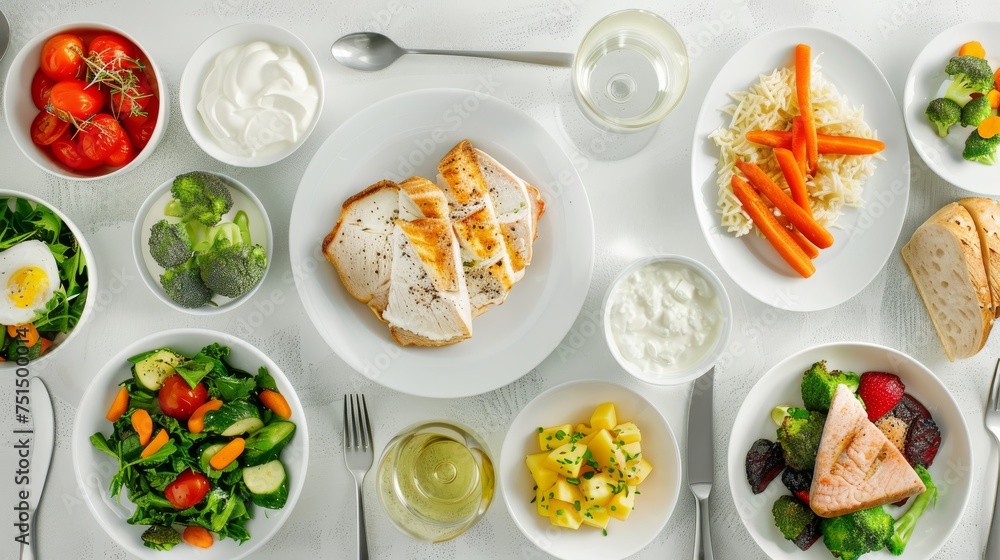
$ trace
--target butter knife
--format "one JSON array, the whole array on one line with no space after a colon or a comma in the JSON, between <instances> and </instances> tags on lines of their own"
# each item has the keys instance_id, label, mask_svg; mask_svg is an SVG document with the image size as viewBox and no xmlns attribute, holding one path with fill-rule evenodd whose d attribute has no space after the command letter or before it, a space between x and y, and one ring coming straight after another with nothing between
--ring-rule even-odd
<instances>
[{"instance_id":1,"label":"butter knife","mask_svg":"<svg viewBox=\"0 0 1000 560\"><path fill-rule=\"evenodd\" d=\"M688 419L687 466L690 491L694 494L696 507L695 526L694 560L714 560L711 536L709 498L712 489L714 473L713 426L713 393L714 367L695 381L690 402Z\"/></svg>"},{"instance_id":2,"label":"butter knife","mask_svg":"<svg viewBox=\"0 0 1000 560\"><path fill-rule=\"evenodd\" d=\"M29 539L27 545L21 544L20 556L21 560L35 560L34 548L37 531L37 510L48 472L54 445L54 413L49 392L40 378L36 376L30 379L29 402L33 425L33 431L29 480L24 490L28 491Z\"/></svg>"}]
</instances>

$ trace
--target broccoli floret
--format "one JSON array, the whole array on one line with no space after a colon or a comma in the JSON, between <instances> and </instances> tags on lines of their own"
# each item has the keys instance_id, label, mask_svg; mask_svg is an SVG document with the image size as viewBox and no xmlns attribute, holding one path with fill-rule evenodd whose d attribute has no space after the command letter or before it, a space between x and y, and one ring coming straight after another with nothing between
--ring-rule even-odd
<instances>
[{"instance_id":1,"label":"broccoli floret","mask_svg":"<svg viewBox=\"0 0 1000 560\"><path fill-rule=\"evenodd\" d=\"M172 224L163 219L153 225L150 230L149 245L150 254L157 263L164 268L172 268L180 265L189 260L192 254L192 247L187 228L183 223Z\"/></svg>"},{"instance_id":2,"label":"broccoli floret","mask_svg":"<svg viewBox=\"0 0 1000 560\"><path fill-rule=\"evenodd\" d=\"M791 407L777 430L777 442L781 445L786 465L796 470L813 469L827 415L820 412Z\"/></svg>"},{"instance_id":3,"label":"broccoli floret","mask_svg":"<svg viewBox=\"0 0 1000 560\"><path fill-rule=\"evenodd\" d=\"M880 506L837 517L821 520L821 531L825 544L833 556L845 560L854 560L866 553L879 550L885 547L893 532L894 519Z\"/></svg>"},{"instance_id":4,"label":"broccoli floret","mask_svg":"<svg viewBox=\"0 0 1000 560\"><path fill-rule=\"evenodd\" d=\"M184 221L197 221L207 226L212 226L218 224L222 217L232 208L233 202L232 195L229 188L221 177L207 172L196 171L181 175L175 178L171 190L174 199L166 206L164 211L167 216L179 217Z\"/></svg>"},{"instance_id":5,"label":"broccoli floret","mask_svg":"<svg viewBox=\"0 0 1000 560\"><path fill-rule=\"evenodd\" d=\"M157 550L168 551L181 542L181 535L174 528L161 525L151 525L147 530L142 533L141 538L145 546Z\"/></svg>"},{"instance_id":6,"label":"broccoli floret","mask_svg":"<svg viewBox=\"0 0 1000 560\"><path fill-rule=\"evenodd\" d=\"M926 109L925 114L931 123L936 126L939 136L944 137L948 134L948 129L960 120L962 112L962 108L955 102L946 98L938 98L931 101Z\"/></svg>"},{"instance_id":7,"label":"broccoli floret","mask_svg":"<svg viewBox=\"0 0 1000 560\"><path fill-rule=\"evenodd\" d=\"M916 497L907 512L895 522L893 534L887 545L891 553L895 555L901 555L911 536L918 520L928 505L934 507L939 491L933 482L929 473L923 466L918 465L914 468L926 487L926 491Z\"/></svg>"},{"instance_id":8,"label":"broccoli floret","mask_svg":"<svg viewBox=\"0 0 1000 560\"><path fill-rule=\"evenodd\" d=\"M990 138L983 138L978 132L978 130L973 130L967 140L962 154L964 159L990 165L995 164L997 148L1000 146L1000 135L996 135Z\"/></svg>"},{"instance_id":9,"label":"broccoli floret","mask_svg":"<svg viewBox=\"0 0 1000 560\"><path fill-rule=\"evenodd\" d=\"M958 56L951 58L945 69L946 73L951 77L952 81L945 93L945 97L963 106L970 101L972 93L986 93L992 89L994 80L992 70L986 60L973 56Z\"/></svg>"},{"instance_id":10,"label":"broccoli floret","mask_svg":"<svg viewBox=\"0 0 1000 560\"><path fill-rule=\"evenodd\" d=\"M160 282L169 298L184 308L197 308L209 303L213 294L201 278L201 273L193 257L180 266L168 269L160 277Z\"/></svg>"},{"instance_id":11,"label":"broccoli floret","mask_svg":"<svg viewBox=\"0 0 1000 560\"><path fill-rule=\"evenodd\" d=\"M786 540L797 541L806 529L809 529L812 524L817 522L818 516L805 504L796 498L788 495L783 495L777 499L772 508L772 513L775 524Z\"/></svg>"},{"instance_id":12,"label":"broccoli floret","mask_svg":"<svg viewBox=\"0 0 1000 560\"><path fill-rule=\"evenodd\" d=\"M992 108L990 105L988 97L984 95L974 99L967 103L961 110L961 121L962 126L970 126L977 127L984 119L992 114Z\"/></svg>"},{"instance_id":13,"label":"broccoli floret","mask_svg":"<svg viewBox=\"0 0 1000 560\"><path fill-rule=\"evenodd\" d=\"M267 257L262 246L243 243L237 227L236 230L236 239L232 240L224 236L217 238L212 248L198 256L198 262L201 272L201 277L207 287L214 292L230 298L238 297L248 292L263 278L267 265Z\"/></svg>"},{"instance_id":14,"label":"broccoli floret","mask_svg":"<svg viewBox=\"0 0 1000 560\"><path fill-rule=\"evenodd\" d=\"M838 370L831 372L827 371L825 360L813 364L804 374L801 385L801 392L805 408L812 411L828 412L831 401L839 385L843 384L853 391L857 390L860 379L858 375L852 372L842 372Z\"/></svg>"}]
</instances>

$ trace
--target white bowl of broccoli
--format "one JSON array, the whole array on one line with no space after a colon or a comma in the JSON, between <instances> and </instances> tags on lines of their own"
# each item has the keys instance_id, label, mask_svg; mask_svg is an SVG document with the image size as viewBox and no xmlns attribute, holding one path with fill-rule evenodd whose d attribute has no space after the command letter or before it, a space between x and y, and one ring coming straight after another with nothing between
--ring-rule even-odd
<instances>
[{"instance_id":1,"label":"white bowl of broccoli","mask_svg":"<svg viewBox=\"0 0 1000 560\"><path fill-rule=\"evenodd\" d=\"M263 281L270 266L273 243L273 232L265 209L255 194L245 184L225 175L203 171L193 171L172 178L155 189L141 206L133 226L133 253L140 276L153 293L170 307L194 315L211 315L231 310L252 297Z\"/></svg>"}]
</instances>

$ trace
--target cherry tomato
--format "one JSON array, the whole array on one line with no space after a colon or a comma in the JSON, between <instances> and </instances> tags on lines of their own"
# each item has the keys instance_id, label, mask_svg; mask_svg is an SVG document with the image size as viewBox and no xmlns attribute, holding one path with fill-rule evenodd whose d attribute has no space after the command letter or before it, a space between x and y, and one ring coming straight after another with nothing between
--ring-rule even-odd
<instances>
[{"instance_id":1,"label":"cherry tomato","mask_svg":"<svg viewBox=\"0 0 1000 560\"><path fill-rule=\"evenodd\" d=\"M128 137L116 119L107 113L99 113L81 125L78 135L81 149L85 156L99 162L104 162L112 153L123 137Z\"/></svg>"},{"instance_id":2,"label":"cherry tomato","mask_svg":"<svg viewBox=\"0 0 1000 560\"><path fill-rule=\"evenodd\" d=\"M190 508L201 502L210 489L210 484L208 479L205 475L195 472L189 468L178 475L174 481L167 485L164 491L164 496L173 506L179 510Z\"/></svg>"},{"instance_id":3,"label":"cherry tomato","mask_svg":"<svg viewBox=\"0 0 1000 560\"><path fill-rule=\"evenodd\" d=\"M78 36L73 34L59 34L50 38L42 47L40 58L40 68L47 76L56 81L81 77L84 72L85 64L84 59L85 53L82 39Z\"/></svg>"},{"instance_id":4,"label":"cherry tomato","mask_svg":"<svg viewBox=\"0 0 1000 560\"><path fill-rule=\"evenodd\" d=\"M131 126L126 123L125 127L128 135L131 140L134 147L139 150L143 149L148 143L152 135L156 125L156 118L151 118L139 125L135 125Z\"/></svg>"},{"instance_id":5,"label":"cherry tomato","mask_svg":"<svg viewBox=\"0 0 1000 560\"><path fill-rule=\"evenodd\" d=\"M131 127L138 127L150 120L156 121L159 110L159 102L157 97L151 98L143 111L135 115L125 113L119 114L119 120L126 128Z\"/></svg>"},{"instance_id":6,"label":"cherry tomato","mask_svg":"<svg viewBox=\"0 0 1000 560\"><path fill-rule=\"evenodd\" d=\"M88 50L88 55L92 60L96 55L99 60L111 69L132 68L137 68L138 51L134 44L118 34L104 34L96 37L91 41Z\"/></svg>"},{"instance_id":7,"label":"cherry tomato","mask_svg":"<svg viewBox=\"0 0 1000 560\"><path fill-rule=\"evenodd\" d=\"M161 410L167 415L179 420L188 420L195 410L208 399L207 388L203 383L199 382L194 389L178 374L174 374L165 380L158 393L158 399Z\"/></svg>"},{"instance_id":8,"label":"cherry tomato","mask_svg":"<svg viewBox=\"0 0 1000 560\"><path fill-rule=\"evenodd\" d=\"M50 92L56 81L46 76L39 68L33 77L31 85L31 91L32 99L36 107L40 110L44 110L49 101Z\"/></svg>"},{"instance_id":9,"label":"cherry tomato","mask_svg":"<svg viewBox=\"0 0 1000 560\"><path fill-rule=\"evenodd\" d=\"M129 164L135 157L138 153L133 147L130 139L123 131L122 135L115 147L112 150L111 154L105 159L105 163L116 167L120 167Z\"/></svg>"},{"instance_id":10,"label":"cherry tomato","mask_svg":"<svg viewBox=\"0 0 1000 560\"><path fill-rule=\"evenodd\" d=\"M140 79L135 85L124 91L117 91L112 93L110 107L113 114L118 117L123 118L130 116L141 116L141 114L146 112L147 108L155 98L152 87L146 80Z\"/></svg>"},{"instance_id":11,"label":"cherry tomato","mask_svg":"<svg viewBox=\"0 0 1000 560\"><path fill-rule=\"evenodd\" d=\"M89 85L81 80L63 80L53 86L50 93L50 102L57 115L71 117L78 120L84 120L98 113L104 105L105 97L96 85Z\"/></svg>"},{"instance_id":12,"label":"cherry tomato","mask_svg":"<svg viewBox=\"0 0 1000 560\"><path fill-rule=\"evenodd\" d=\"M30 128L30 133L32 140L36 145L45 146L50 145L58 139L68 130L70 123L59 118L52 114L45 111L40 111L33 121Z\"/></svg>"},{"instance_id":13,"label":"cherry tomato","mask_svg":"<svg viewBox=\"0 0 1000 560\"><path fill-rule=\"evenodd\" d=\"M95 161L85 156L81 150L77 142L73 141L67 131L64 135L53 142L50 147L55 158L61 163L72 170L79 171L87 170L101 165L101 161Z\"/></svg>"}]
</instances>

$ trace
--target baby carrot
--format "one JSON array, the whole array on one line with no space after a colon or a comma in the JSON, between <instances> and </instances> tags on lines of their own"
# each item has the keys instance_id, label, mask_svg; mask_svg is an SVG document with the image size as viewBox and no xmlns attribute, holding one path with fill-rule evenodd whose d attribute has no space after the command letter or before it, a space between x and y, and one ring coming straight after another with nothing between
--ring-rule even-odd
<instances>
[{"instance_id":1,"label":"baby carrot","mask_svg":"<svg viewBox=\"0 0 1000 560\"><path fill-rule=\"evenodd\" d=\"M221 400L213 399L204 403L196 409L188 420L188 428L191 433L201 433L204 429L204 417L208 412L218 410L222 407L223 403Z\"/></svg>"},{"instance_id":2,"label":"baby carrot","mask_svg":"<svg viewBox=\"0 0 1000 560\"><path fill-rule=\"evenodd\" d=\"M977 41L971 41L962 45L958 51L958 56L971 56L979 58L985 58L985 50L981 43Z\"/></svg>"},{"instance_id":3,"label":"baby carrot","mask_svg":"<svg viewBox=\"0 0 1000 560\"><path fill-rule=\"evenodd\" d=\"M161 428L147 446L141 451L141 458L145 459L151 456L161 449L169 440L169 436L165 429Z\"/></svg>"},{"instance_id":4,"label":"baby carrot","mask_svg":"<svg viewBox=\"0 0 1000 560\"><path fill-rule=\"evenodd\" d=\"M775 184L760 167L753 163L743 161L739 161L735 164L747 177L750 183L779 210L788 218L789 222L811 242L819 248L824 249L830 247L833 243L833 236L821 225L816 222L811 215L800 207Z\"/></svg>"},{"instance_id":5,"label":"baby carrot","mask_svg":"<svg viewBox=\"0 0 1000 560\"><path fill-rule=\"evenodd\" d=\"M820 254L820 250L807 239L798 231L793 228L784 215L774 215L775 218L781 226L787 230L795 242L810 259L816 259Z\"/></svg>"},{"instance_id":6,"label":"baby carrot","mask_svg":"<svg viewBox=\"0 0 1000 560\"><path fill-rule=\"evenodd\" d=\"M878 140L859 137L817 134L817 148L819 153L824 154L853 155L870 155L881 151L885 148L885 144ZM792 139L792 132L771 130L748 131L745 136L748 141L774 148L794 149Z\"/></svg>"},{"instance_id":7,"label":"baby carrot","mask_svg":"<svg viewBox=\"0 0 1000 560\"><path fill-rule=\"evenodd\" d=\"M127 411L129 402L129 393L125 387L121 387L115 397L106 415L107 419L112 422L115 422Z\"/></svg>"},{"instance_id":8,"label":"baby carrot","mask_svg":"<svg viewBox=\"0 0 1000 560\"><path fill-rule=\"evenodd\" d=\"M241 455L245 448L245 440L240 437L236 437L219 450L216 454L211 457L209 463L212 468L218 470L224 469Z\"/></svg>"},{"instance_id":9,"label":"baby carrot","mask_svg":"<svg viewBox=\"0 0 1000 560\"><path fill-rule=\"evenodd\" d=\"M131 423L139 437L140 444L144 446L148 444L152 436L153 422L149 413L144 409L135 409L131 416Z\"/></svg>"},{"instance_id":10,"label":"baby carrot","mask_svg":"<svg viewBox=\"0 0 1000 560\"><path fill-rule=\"evenodd\" d=\"M807 168L810 173L815 173L818 157L817 134L810 96L811 72L811 49L809 45L803 44L798 44L795 49L795 75L796 93L800 114L803 121L807 152Z\"/></svg>"},{"instance_id":11,"label":"baby carrot","mask_svg":"<svg viewBox=\"0 0 1000 560\"><path fill-rule=\"evenodd\" d=\"M731 181L734 194L740 200L742 207L783 259L797 272L802 276L808 278L815 272L815 265L795 242L788 231L780 225L764 202L744 180L738 176L734 175Z\"/></svg>"},{"instance_id":12,"label":"baby carrot","mask_svg":"<svg viewBox=\"0 0 1000 560\"><path fill-rule=\"evenodd\" d=\"M781 148L775 148L774 153L786 181L789 187L793 200L804 210L811 213L811 208L809 202L809 195L805 180L791 151Z\"/></svg>"},{"instance_id":13,"label":"baby carrot","mask_svg":"<svg viewBox=\"0 0 1000 560\"><path fill-rule=\"evenodd\" d=\"M214 539L209 531L203 527L199 526L189 526L184 529L182 537L184 541L194 546L201 548L210 548L214 543Z\"/></svg>"},{"instance_id":14,"label":"baby carrot","mask_svg":"<svg viewBox=\"0 0 1000 560\"><path fill-rule=\"evenodd\" d=\"M791 149L795 159L800 169L800 174L804 177L807 173L807 151L805 141L805 131L803 122L801 116L796 116L792 119L791 142Z\"/></svg>"},{"instance_id":15,"label":"baby carrot","mask_svg":"<svg viewBox=\"0 0 1000 560\"><path fill-rule=\"evenodd\" d=\"M286 400L280 393L270 390L265 390L260 393L259 397L262 403L276 414L285 419L290 419L292 413L291 409Z\"/></svg>"}]
</instances>

